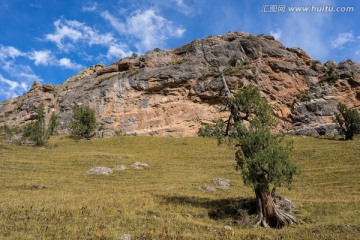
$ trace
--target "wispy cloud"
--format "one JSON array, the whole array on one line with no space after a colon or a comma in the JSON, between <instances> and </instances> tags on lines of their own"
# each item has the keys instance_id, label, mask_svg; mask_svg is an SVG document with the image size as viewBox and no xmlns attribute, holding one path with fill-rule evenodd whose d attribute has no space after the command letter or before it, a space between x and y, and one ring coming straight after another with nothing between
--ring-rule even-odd
<instances>
[{"instance_id":1,"label":"wispy cloud","mask_svg":"<svg viewBox=\"0 0 360 240\"><path fill-rule=\"evenodd\" d=\"M20 56L25 55L21 51L12 46L4 46L0 45L0 61L3 61L8 58L13 59Z\"/></svg>"},{"instance_id":2,"label":"wispy cloud","mask_svg":"<svg viewBox=\"0 0 360 240\"><path fill-rule=\"evenodd\" d=\"M184 0L174 0L170 2L173 2L174 1L178 10L187 15L188 15L192 14L195 10L185 3Z\"/></svg>"},{"instance_id":3,"label":"wispy cloud","mask_svg":"<svg viewBox=\"0 0 360 240\"><path fill-rule=\"evenodd\" d=\"M120 33L126 32L126 30L127 28L125 23L123 23L107 11L103 12L102 11L101 15L105 20L109 21L111 25L114 29Z\"/></svg>"},{"instance_id":4,"label":"wispy cloud","mask_svg":"<svg viewBox=\"0 0 360 240\"><path fill-rule=\"evenodd\" d=\"M18 78L25 77L24 81L37 81L37 80L41 81L41 78L36 75L33 71L30 66L21 64L16 64L15 62L18 57L29 57L30 54L21 51L11 46L0 46L0 68L2 69L11 76L15 78Z\"/></svg>"},{"instance_id":5,"label":"wispy cloud","mask_svg":"<svg viewBox=\"0 0 360 240\"><path fill-rule=\"evenodd\" d=\"M94 12L96 11L98 7L98 3L96 2L90 2L88 3L82 7L82 11L85 12Z\"/></svg>"},{"instance_id":6,"label":"wispy cloud","mask_svg":"<svg viewBox=\"0 0 360 240\"><path fill-rule=\"evenodd\" d=\"M26 92L34 81L43 82L42 78L34 72L32 68L28 65L22 64L18 64L17 58L21 57L32 60L36 66L55 66L63 68L75 70L79 70L84 67L80 64L74 62L68 58L64 58L58 59L54 56L50 50L40 50L38 51L34 50L30 52L23 52L11 46L0 46L0 68L9 78L5 77L0 73L0 97L4 96L7 98L15 97L22 94Z\"/></svg>"},{"instance_id":7,"label":"wispy cloud","mask_svg":"<svg viewBox=\"0 0 360 240\"><path fill-rule=\"evenodd\" d=\"M130 16L126 18L124 22L121 21L116 17L111 14L107 11L103 12L101 16L108 21L117 32L122 35L128 35L133 37L138 41L134 44L139 52L144 52L152 49L156 47L164 47L166 41L170 38L174 38L181 37L185 33L185 29L181 27L175 26L173 22L165 18L157 13L152 9L146 9L148 10L141 11L139 10L135 12Z\"/></svg>"},{"instance_id":8,"label":"wispy cloud","mask_svg":"<svg viewBox=\"0 0 360 240\"><path fill-rule=\"evenodd\" d=\"M275 39L279 41L280 40L282 35L282 31L279 29L274 30L276 31L270 31L270 35L272 35Z\"/></svg>"},{"instance_id":9,"label":"wispy cloud","mask_svg":"<svg viewBox=\"0 0 360 240\"><path fill-rule=\"evenodd\" d=\"M15 90L19 87L19 83L10 80L5 78L0 74L0 95L4 95L8 98L10 98L18 96L18 92Z\"/></svg>"},{"instance_id":10,"label":"wispy cloud","mask_svg":"<svg viewBox=\"0 0 360 240\"><path fill-rule=\"evenodd\" d=\"M52 54L50 50L42 50L40 51L33 51L30 53L28 55L31 60L34 60L34 64L37 65L41 65L45 66L52 65L55 59L55 58Z\"/></svg>"},{"instance_id":11,"label":"wispy cloud","mask_svg":"<svg viewBox=\"0 0 360 240\"><path fill-rule=\"evenodd\" d=\"M45 40L51 41L55 43L56 43L57 47L66 50L64 51L69 50L73 47L72 42L75 42L79 40L82 36L81 32L76 29L75 29L70 26L68 26L68 21L66 20L63 22L61 19L58 20L54 22L55 31L54 33L46 34L45 36ZM70 41L70 43L65 43L66 40Z\"/></svg>"},{"instance_id":12,"label":"wispy cloud","mask_svg":"<svg viewBox=\"0 0 360 240\"><path fill-rule=\"evenodd\" d=\"M78 64L73 62L68 58L61 58L59 61L59 65L65 68L66 68L74 70L79 70L83 68L85 68L80 64Z\"/></svg>"},{"instance_id":13,"label":"wispy cloud","mask_svg":"<svg viewBox=\"0 0 360 240\"><path fill-rule=\"evenodd\" d=\"M96 45L101 45L108 46L116 40L111 33L100 33L96 30L88 26L84 23L74 20L60 19L54 22L55 29L55 33L50 33L45 35L45 40L47 40L55 43L58 48L66 51L74 48L74 44L81 42L81 43L89 46Z\"/></svg>"},{"instance_id":14,"label":"wispy cloud","mask_svg":"<svg viewBox=\"0 0 360 240\"><path fill-rule=\"evenodd\" d=\"M7 62L1 62L2 66L1 67L7 75L11 76L11 80L7 78L0 74L0 96L4 95L8 98L15 97L26 92L31 84L35 81L43 81L40 77L34 73L30 66L18 64L14 64L11 60Z\"/></svg>"},{"instance_id":15,"label":"wispy cloud","mask_svg":"<svg viewBox=\"0 0 360 240\"><path fill-rule=\"evenodd\" d=\"M121 44L111 44L106 55L106 58L110 59L123 58L130 55L132 53L128 51L127 51L125 46Z\"/></svg>"},{"instance_id":16,"label":"wispy cloud","mask_svg":"<svg viewBox=\"0 0 360 240\"><path fill-rule=\"evenodd\" d=\"M75 20L59 19L54 22L55 30L54 32L45 35L45 40L47 40L55 43L59 50L62 51L68 52L71 50L79 50L81 48L91 47L95 45L104 47L108 48L106 57L109 59L113 59L128 56L129 54L127 45L121 43L109 32L105 33L101 33L97 30L83 23ZM59 66L68 67L64 62ZM74 65L78 67L73 67L73 69L78 69L81 65ZM117 21L115 19L111 19L111 21ZM114 22L115 26L118 22ZM111 16L108 16L109 20ZM102 53L100 56L104 56Z\"/></svg>"},{"instance_id":17,"label":"wispy cloud","mask_svg":"<svg viewBox=\"0 0 360 240\"><path fill-rule=\"evenodd\" d=\"M0 74L0 82L4 83L8 85L10 91L14 91L19 85L20 84L14 81L9 80L5 78Z\"/></svg>"},{"instance_id":18,"label":"wispy cloud","mask_svg":"<svg viewBox=\"0 0 360 240\"><path fill-rule=\"evenodd\" d=\"M341 47L346 44L350 42L355 42L356 40L352 32L345 32L343 33L339 33L337 37L331 41L331 45L333 48L337 48Z\"/></svg>"},{"instance_id":19,"label":"wispy cloud","mask_svg":"<svg viewBox=\"0 0 360 240\"><path fill-rule=\"evenodd\" d=\"M2 69L6 72L12 77L17 80L22 81L20 82L25 81L30 82L37 81L41 82L43 80L39 76L35 74L30 66L22 64L16 64L12 62L7 62L2 65Z\"/></svg>"}]
</instances>

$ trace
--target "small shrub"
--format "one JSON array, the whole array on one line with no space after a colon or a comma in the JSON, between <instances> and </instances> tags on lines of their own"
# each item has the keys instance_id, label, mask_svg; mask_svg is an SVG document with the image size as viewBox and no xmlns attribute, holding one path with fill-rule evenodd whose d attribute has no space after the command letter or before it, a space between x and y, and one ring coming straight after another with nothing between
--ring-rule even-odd
<instances>
[{"instance_id":1,"label":"small shrub","mask_svg":"<svg viewBox=\"0 0 360 240\"><path fill-rule=\"evenodd\" d=\"M228 62L229 62L230 66L235 67L242 65L240 57L238 55L234 54L235 55L232 55Z\"/></svg>"},{"instance_id":2,"label":"small shrub","mask_svg":"<svg viewBox=\"0 0 360 240\"><path fill-rule=\"evenodd\" d=\"M339 112L335 114L335 117L334 122L338 125L338 129L339 133L345 136L345 140L352 140L354 135L360 133L360 116L359 112L355 109L349 109L345 104L339 103L337 108Z\"/></svg>"},{"instance_id":3,"label":"small shrub","mask_svg":"<svg viewBox=\"0 0 360 240\"><path fill-rule=\"evenodd\" d=\"M138 54L134 52L133 52L131 56L131 58L138 58Z\"/></svg>"},{"instance_id":4,"label":"small shrub","mask_svg":"<svg viewBox=\"0 0 360 240\"><path fill-rule=\"evenodd\" d=\"M246 65L239 66L235 67L229 67L225 68L223 72L225 76L226 75L230 75L234 73L239 72L243 70L250 69L251 67L251 66L246 64Z\"/></svg>"},{"instance_id":5,"label":"small shrub","mask_svg":"<svg viewBox=\"0 0 360 240\"><path fill-rule=\"evenodd\" d=\"M69 126L70 130L72 136L76 138L88 138L94 135L95 130L97 125L96 120L95 111L88 106L74 106L73 109L73 114L72 119Z\"/></svg>"},{"instance_id":6,"label":"small shrub","mask_svg":"<svg viewBox=\"0 0 360 240\"><path fill-rule=\"evenodd\" d=\"M160 48L156 48L155 47L154 52L160 52L162 50Z\"/></svg>"},{"instance_id":7,"label":"small shrub","mask_svg":"<svg viewBox=\"0 0 360 240\"><path fill-rule=\"evenodd\" d=\"M54 133L59 124L58 118L56 114L53 111L52 113L49 121L48 128L47 130L49 135L54 135Z\"/></svg>"},{"instance_id":8,"label":"small shrub","mask_svg":"<svg viewBox=\"0 0 360 240\"><path fill-rule=\"evenodd\" d=\"M35 121L31 123L26 125L24 128L23 137L28 139L33 142L36 146L44 146L46 142L46 141L49 137L45 127L45 112L44 105L40 104L38 108L36 114Z\"/></svg>"},{"instance_id":9,"label":"small shrub","mask_svg":"<svg viewBox=\"0 0 360 240\"><path fill-rule=\"evenodd\" d=\"M136 75L140 73L141 72L137 69L130 71L128 76L130 77Z\"/></svg>"},{"instance_id":10,"label":"small shrub","mask_svg":"<svg viewBox=\"0 0 360 240\"><path fill-rule=\"evenodd\" d=\"M335 84L338 79L340 78L339 75L340 74L334 73L330 74L326 74L320 79L319 83L324 83L326 82L330 84Z\"/></svg>"},{"instance_id":11,"label":"small shrub","mask_svg":"<svg viewBox=\"0 0 360 240\"><path fill-rule=\"evenodd\" d=\"M213 125L211 124L207 124L203 126L199 129L198 135L202 137L217 137L223 134L223 130L226 126L226 123L221 119L219 119L215 121Z\"/></svg>"},{"instance_id":12,"label":"small shrub","mask_svg":"<svg viewBox=\"0 0 360 240\"><path fill-rule=\"evenodd\" d=\"M14 134L18 134L21 133L21 129L15 126L16 127L11 127L7 125L5 125L0 127L0 135L2 135L6 138L11 138Z\"/></svg>"},{"instance_id":13,"label":"small shrub","mask_svg":"<svg viewBox=\"0 0 360 240\"><path fill-rule=\"evenodd\" d=\"M201 75L203 76L200 76L199 80L204 80L208 78L209 77L218 77L219 75L218 73L214 72L205 72Z\"/></svg>"}]
</instances>

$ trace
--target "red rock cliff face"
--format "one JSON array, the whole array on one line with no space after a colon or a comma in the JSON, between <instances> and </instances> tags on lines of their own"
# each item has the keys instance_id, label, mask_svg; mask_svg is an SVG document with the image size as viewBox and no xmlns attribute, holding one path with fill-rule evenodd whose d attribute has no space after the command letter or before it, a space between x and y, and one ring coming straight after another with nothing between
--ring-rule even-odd
<instances>
[{"instance_id":1,"label":"red rock cliff face","mask_svg":"<svg viewBox=\"0 0 360 240\"><path fill-rule=\"evenodd\" d=\"M27 94L0 103L0 126L6 124L12 126L25 124L33 119L37 107L41 102L45 105L48 117L53 111L58 114L61 124L61 132L66 132L66 125L70 121L73 105L87 104L96 110L99 124L98 136L103 137L111 136L117 133L166 136L195 136L200 126L220 117L227 117L228 113L223 111L222 83L216 71L205 60L204 55L211 61L218 61L230 88L234 93L245 85L252 84L259 86L263 96L274 109L274 113L281 123L276 130L280 132L288 132L306 135L315 135L332 134L336 131L331 121L338 102L342 102L351 107L360 108L360 64L348 60L337 64L331 61L323 64L310 58L305 52L297 48L286 48L272 37L265 35L256 36L244 33L230 33L225 35L210 37L194 41L178 48L165 51L154 51L139 57L123 59L107 67L100 65L93 66L72 77L59 86L35 83Z\"/></svg>"}]
</instances>

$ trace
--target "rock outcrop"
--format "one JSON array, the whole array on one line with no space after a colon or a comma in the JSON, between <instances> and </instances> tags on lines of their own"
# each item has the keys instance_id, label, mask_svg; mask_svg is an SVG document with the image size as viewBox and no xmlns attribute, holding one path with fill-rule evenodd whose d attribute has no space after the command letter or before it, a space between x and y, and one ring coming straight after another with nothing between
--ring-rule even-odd
<instances>
[{"instance_id":1,"label":"rock outcrop","mask_svg":"<svg viewBox=\"0 0 360 240\"><path fill-rule=\"evenodd\" d=\"M228 113L223 111L222 83L216 71L205 61L205 56L211 61L218 62L233 93L247 84L254 84L260 87L263 96L274 109L274 114L281 121L277 131L309 135L332 134L336 131L331 119L339 101L351 107L360 108L360 64L347 60L338 64L330 60L324 64L309 57L303 50L296 48L286 48L271 36L232 32L227 34L195 40L181 47L165 51L153 51L139 57L123 59L106 67L102 65L93 66L68 79L61 85L55 86L48 84L35 83L26 94L0 103L0 125L23 125L33 120L37 105L44 103L48 119L53 111L58 114L61 125L60 132L67 132L66 126L72 116L72 106L85 104L96 110L99 126L98 137L110 137L117 133L166 136L195 136L200 126L220 117L226 117Z\"/></svg>"}]
</instances>

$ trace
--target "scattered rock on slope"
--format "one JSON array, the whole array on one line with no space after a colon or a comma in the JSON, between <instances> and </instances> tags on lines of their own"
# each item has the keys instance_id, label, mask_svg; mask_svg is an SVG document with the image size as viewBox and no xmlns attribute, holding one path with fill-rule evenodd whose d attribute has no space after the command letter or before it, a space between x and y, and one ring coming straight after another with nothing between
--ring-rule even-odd
<instances>
[{"instance_id":1,"label":"scattered rock on slope","mask_svg":"<svg viewBox=\"0 0 360 240\"><path fill-rule=\"evenodd\" d=\"M90 169L85 173L89 174L98 175L109 175L113 173L112 169L105 167L95 167Z\"/></svg>"},{"instance_id":2,"label":"scattered rock on slope","mask_svg":"<svg viewBox=\"0 0 360 240\"><path fill-rule=\"evenodd\" d=\"M123 171L126 170L126 166L124 165L119 165L115 167L115 170Z\"/></svg>"},{"instance_id":3,"label":"scattered rock on slope","mask_svg":"<svg viewBox=\"0 0 360 240\"><path fill-rule=\"evenodd\" d=\"M214 179L213 182L218 185L218 186L222 188L226 188L230 187L230 180L228 179L220 178L216 178L218 179Z\"/></svg>"},{"instance_id":4,"label":"scattered rock on slope","mask_svg":"<svg viewBox=\"0 0 360 240\"><path fill-rule=\"evenodd\" d=\"M145 163L138 162L134 162L131 166L132 167L135 169L142 170L146 168L149 168L149 165Z\"/></svg>"}]
</instances>

